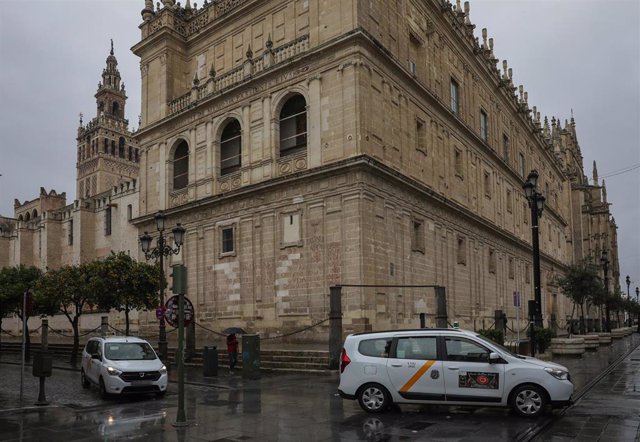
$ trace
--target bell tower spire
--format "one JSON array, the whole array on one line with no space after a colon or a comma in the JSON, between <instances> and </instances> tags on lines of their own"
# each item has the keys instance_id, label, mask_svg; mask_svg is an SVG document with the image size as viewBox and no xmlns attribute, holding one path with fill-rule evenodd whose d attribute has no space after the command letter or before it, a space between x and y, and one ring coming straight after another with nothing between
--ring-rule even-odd
<instances>
[{"instance_id":1,"label":"bell tower spire","mask_svg":"<svg viewBox=\"0 0 640 442\"><path fill-rule=\"evenodd\" d=\"M131 180L137 179L139 168L139 149L136 141L128 127L128 122L125 118L125 105L127 98L124 85L117 67L118 63L114 53L113 40L110 40L110 49L95 96L97 109L97 116L84 125L81 117L77 140L77 199L89 198L112 189L119 184Z\"/></svg>"},{"instance_id":2,"label":"bell tower spire","mask_svg":"<svg viewBox=\"0 0 640 442\"><path fill-rule=\"evenodd\" d=\"M111 39L110 52L106 60L106 66L103 70L102 75L102 80L98 85L98 89L95 96L96 100L98 117L104 113L120 119L124 119L125 111L125 103L127 98L124 85L121 81L121 77L117 67L118 63L114 53L113 39Z\"/></svg>"}]
</instances>

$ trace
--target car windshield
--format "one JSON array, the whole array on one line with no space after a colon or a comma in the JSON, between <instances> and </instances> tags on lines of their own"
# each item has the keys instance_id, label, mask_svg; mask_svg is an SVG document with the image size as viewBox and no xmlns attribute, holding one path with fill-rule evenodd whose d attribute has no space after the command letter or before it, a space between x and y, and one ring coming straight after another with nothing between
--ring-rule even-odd
<instances>
[{"instance_id":1,"label":"car windshield","mask_svg":"<svg viewBox=\"0 0 640 442\"><path fill-rule=\"evenodd\" d=\"M483 336L479 334L478 333L475 337L492 346L496 347L502 351L503 352L513 357L515 357L520 359L524 359L526 358L522 356L513 352L505 347L493 341L489 340Z\"/></svg>"},{"instance_id":2,"label":"car windshield","mask_svg":"<svg viewBox=\"0 0 640 442\"><path fill-rule=\"evenodd\" d=\"M137 342L133 343L105 343L105 355L107 359L114 360L153 360L157 358L156 354L150 345L145 342Z\"/></svg>"}]
</instances>

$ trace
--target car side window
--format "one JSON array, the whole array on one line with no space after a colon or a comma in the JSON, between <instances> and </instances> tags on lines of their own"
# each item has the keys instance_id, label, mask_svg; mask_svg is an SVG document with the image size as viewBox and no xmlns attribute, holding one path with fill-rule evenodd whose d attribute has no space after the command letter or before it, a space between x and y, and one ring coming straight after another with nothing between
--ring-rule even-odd
<instances>
[{"instance_id":1,"label":"car side window","mask_svg":"<svg viewBox=\"0 0 640 442\"><path fill-rule=\"evenodd\" d=\"M435 337L402 337L397 339L396 356L399 359L430 360L437 359L437 338Z\"/></svg>"},{"instance_id":2,"label":"car side window","mask_svg":"<svg viewBox=\"0 0 640 442\"><path fill-rule=\"evenodd\" d=\"M465 339L448 337L445 338L446 348L446 358L450 361L475 362L488 362L490 351L484 347L474 342Z\"/></svg>"},{"instance_id":3,"label":"car side window","mask_svg":"<svg viewBox=\"0 0 640 442\"><path fill-rule=\"evenodd\" d=\"M364 340L359 343L358 350L359 353L365 356L387 358L389 354L390 346L391 348L392 338L380 338L376 339Z\"/></svg>"},{"instance_id":4,"label":"car side window","mask_svg":"<svg viewBox=\"0 0 640 442\"><path fill-rule=\"evenodd\" d=\"M94 354L96 350L96 346L97 342L95 341L89 341L87 344L86 348L86 352L90 355Z\"/></svg>"}]
</instances>

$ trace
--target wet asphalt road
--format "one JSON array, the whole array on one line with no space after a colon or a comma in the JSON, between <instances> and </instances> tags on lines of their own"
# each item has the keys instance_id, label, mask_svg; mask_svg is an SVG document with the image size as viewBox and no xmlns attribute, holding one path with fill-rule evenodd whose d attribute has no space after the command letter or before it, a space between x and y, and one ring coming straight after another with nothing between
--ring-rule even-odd
<instances>
[{"instance_id":1,"label":"wet asphalt road","mask_svg":"<svg viewBox=\"0 0 640 442\"><path fill-rule=\"evenodd\" d=\"M47 398L52 405L45 408L34 407L23 413L12 411L18 404L19 382L19 366L0 362L0 441L104 441L136 440L159 441L359 441L505 441L514 440L536 427L541 421L518 418L507 410L491 408L435 407L403 406L399 409L379 415L370 415L363 412L355 401L345 401L336 395L337 375L324 376L264 374L261 380L251 381L223 371L218 378L202 378L199 370L189 369L186 379L199 385L189 384L186 388L187 418L190 424L186 429L177 430L171 425L175 420L177 408L177 384L171 383L166 398L135 397L101 400L96 388L82 390L76 371L54 370L54 376L47 381ZM559 360L571 369L578 389L639 341L636 335L578 359ZM588 416L581 415L572 420L575 407L562 416L554 411L548 431L540 436L540 440L577 440L570 433L558 434L558 430L579 427L581 420L588 421L606 415L606 393L604 398L588 400L600 401ZM630 360L634 368L614 370L611 376L619 376L614 388L632 389L629 377L636 376L640 364ZM27 370L25 390L26 405L32 404L37 397L37 383ZM627 441L635 421L627 418L623 428L611 438L599 439L610 441ZM613 378L608 377L596 386L609 385ZM640 402L633 404L636 415ZM617 424L609 419L604 424ZM593 424L589 430L596 435Z\"/></svg>"}]
</instances>

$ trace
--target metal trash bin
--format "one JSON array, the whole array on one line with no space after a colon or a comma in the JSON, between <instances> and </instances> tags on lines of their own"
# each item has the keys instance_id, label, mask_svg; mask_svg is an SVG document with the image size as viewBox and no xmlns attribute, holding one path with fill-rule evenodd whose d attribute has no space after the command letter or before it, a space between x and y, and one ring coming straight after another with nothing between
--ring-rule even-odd
<instances>
[{"instance_id":1,"label":"metal trash bin","mask_svg":"<svg viewBox=\"0 0 640 442\"><path fill-rule=\"evenodd\" d=\"M203 376L207 377L218 376L218 355L216 346L205 346L203 350Z\"/></svg>"},{"instance_id":2,"label":"metal trash bin","mask_svg":"<svg viewBox=\"0 0 640 442\"><path fill-rule=\"evenodd\" d=\"M256 334L252 335L242 335L242 372L243 378L250 379L260 379L260 336Z\"/></svg>"}]
</instances>

